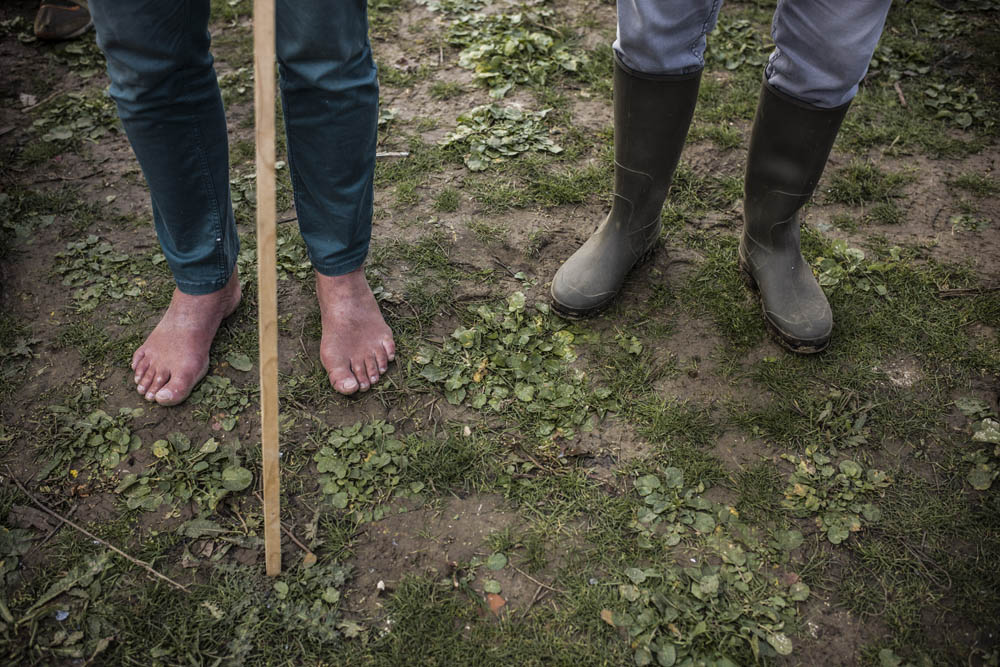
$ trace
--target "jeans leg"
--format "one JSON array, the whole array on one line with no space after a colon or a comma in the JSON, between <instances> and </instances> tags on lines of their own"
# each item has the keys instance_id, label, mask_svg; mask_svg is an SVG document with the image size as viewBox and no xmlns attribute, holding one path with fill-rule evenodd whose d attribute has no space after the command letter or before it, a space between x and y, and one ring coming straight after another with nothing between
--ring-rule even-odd
<instances>
[{"instance_id":1,"label":"jeans leg","mask_svg":"<svg viewBox=\"0 0 1000 667\"><path fill-rule=\"evenodd\" d=\"M229 193L228 142L225 116L209 46L208 24L210 8L209 0L123 2L89 0L99 46L106 55L111 83L110 92L149 186L157 235L179 290L189 294L206 294L225 287L235 265L239 244Z\"/></svg>"},{"instance_id":2,"label":"jeans leg","mask_svg":"<svg viewBox=\"0 0 1000 667\"><path fill-rule=\"evenodd\" d=\"M765 76L769 84L783 93L813 106L830 109L842 106L853 99L866 72L884 26L891 2L887 0L780 0L774 16L772 34L776 46L765 69Z\"/></svg>"},{"instance_id":3,"label":"jeans leg","mask_svg":"<svg viewBox=\"0 0 1000 667\"><path fill-rule=\"evenodd\" d=\"M343 275L360 267L367 255L371 231L374 168L378 107L378 80L369 42L365 0L277 0L277 50L289 162L300 229L315 269L324 276Z\"/></svg>"},{"instance_id":4,"label":"jeans leg","mask_svg":"<svg viewBox=\"0 0 1000 667\"><path fill-rule=\"evenodd\" d=\"M687 0L672 2L657 0L617 0L617 39L612 46L623 65L636 72L669 76L691 74L704 68L703 56L706 46L706 35L714 29L722 2L718 0Z\"/></svg>"}]
</instances>

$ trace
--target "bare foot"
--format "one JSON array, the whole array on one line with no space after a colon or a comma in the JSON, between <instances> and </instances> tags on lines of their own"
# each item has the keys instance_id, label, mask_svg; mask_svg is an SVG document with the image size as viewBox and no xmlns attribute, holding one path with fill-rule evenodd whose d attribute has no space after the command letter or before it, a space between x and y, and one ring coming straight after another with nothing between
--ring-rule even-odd
<instances>
[{"instance_id":1,"label":"bare foot","mask_svg":"<svg viewBox=\"0 0 1000 667\"><path fill-rule=\"evenodd\" d=\"M175 288L170 305L163 317L141 347L134 353L131 366L135 373L134 379L138 392L148 400L166 406L178 404L186 399L197 382L203 378L208 369L211 343L223 319L232 313L240 303L241 291L238 276L236 270L225 287L213 293L195 296L184 294Z\"/></svg>"},{"instance_id":2,"label":"bare foot","mask_svg":"<svg viewBox=\"0 0 1000 667\"><path fill-rule=\"evenodd\" d=\"M386 372L388 365L395 357L395 346L390 328L386 324L365 277L363 267L351 273L333 277L316 274L317 292L322 318L322 336L320 348L320 358L335 390L343 394L352 394L359 390L366 391Z\"/></svg>"}]
</instances>

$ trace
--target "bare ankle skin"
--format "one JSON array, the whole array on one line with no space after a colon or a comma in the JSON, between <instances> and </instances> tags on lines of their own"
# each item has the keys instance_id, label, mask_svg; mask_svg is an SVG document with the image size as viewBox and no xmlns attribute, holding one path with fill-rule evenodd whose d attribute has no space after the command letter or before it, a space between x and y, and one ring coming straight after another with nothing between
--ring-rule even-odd
<instances>
[{"instance_id":1,"label":"bare ankle skin","mask_svg":"<svg viewBox=\"0 0 1000 667\"><path fill-rule=\"evenodd\" d=\"M240 302L241 292L238 275L236 270L224 288L206 295L188 295L175 288L171 303L160 321L146 340L134 353L131 365L137 390L146 400L166 406L175 405L184 401L194 387L207 373L211 344L222 321L234 311Z\"/></svg>"},{"instance_id":2,"label":"bare ankle skin","mask_svg":"<svg viewBox=\"0 0 1000 667\"><path fill-rule=\"evenodd\" d=\"M395 346L391 329L387 326L365 277L363 267L350 273L338 276L325 276L316 272L317 292L322 320L322 337L320 347L320 357L332 386L337 392L347 395L360 391L367 391L387 371L389 362L395 360Z\"/></svg>"}]
</instances>

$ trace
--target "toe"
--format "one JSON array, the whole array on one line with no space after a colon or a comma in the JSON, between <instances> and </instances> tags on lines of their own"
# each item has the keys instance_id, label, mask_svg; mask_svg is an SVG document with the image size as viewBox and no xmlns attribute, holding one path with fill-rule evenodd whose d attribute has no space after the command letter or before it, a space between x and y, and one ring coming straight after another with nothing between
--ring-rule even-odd
<instances>
[{"instance_id":1,"label":"toe","mask_svg":"<svg viewBox=\"0 0 1000 667\"><path fill-rule=\"evenodd\" d=\"M387 360L391 362L395 359L396 350L394 341L390 336L382 340L382 346L384 350L387 357Z\"/></svg>"},{"instance_id":2,"label":"toe","mask_svg":"<svg viewBox=\"0 0 1000 667\"><path fill-rule=\"evenodd\" d=\"M139 367L140 363L145 357L145 350L140 347L134 353L131 362L130 367L137 372L137 376L139 373Z\"/></svg>"},{"instance_id":3,"label":"toe","mask_svg":"<svg viewBox=\"0 0 1000 667\"><path fill-rule=\"evenodd\" d=\"M139 385L146 375L150 367L150 363L147 357L143 356L136 363L133 367L134 371L134 380L135 384ZM140 389L140 393L144 392Z\"/></svg>"},{"instance_id":4,"label":"toe","mask_svg":"<svg viewBox=\"0 0 1000 667\"><path fill-rule=\"evenodd\" d=\"M158 392L168 383L171 378L171 372L163 370L155 373L152 382L147 386L145 395L148 400L154 400Z\"/></svg>"},{"instance_id":5,"label":"toe","mask_svg":"<svg viewBox=\"0 0 1000 667\"><path fill-rule=\"evenodd\" d=\"M380 374L377 360L375 355L373 352L366 360L365 366L367 375L366 376L370 383L373 385L379 380Z\"/></svg>"},{"instance_id":6,"label":"toe","mask_svg":"<svg viewBox=\"0 0 1000 667\"><path fill-rule=\"evenodd\" d=\"M367 374L366 365L364 358L361 358L352 360L351 367L353 374L359 385L360 391L367 391L370 387L370 381Z\"/></svg>"},{"instance_id":7,"label":"toe","mask_svg":"<svg viewBox=\"0 0 1000 667\"><path fill-rule=\"evenodd\" d=\"M137 375L138 379L136 383L137 392L141 394L146 394L155 379L156 373L151 364L146 363L141 375Z\"/></svg>"},{"instance_id":8,"label":"toe","mask_svg":"<svg viewBox=\"0 0 1000 667\"><path fill-rule=\"evenodd\" d=\"M339 366L332 369L328 375L331 384L336 391L345 395L349 395L358 391L359 387L359 383L349 368L343 366Z\"/></svg>"},{"instance_id":9,"label":"toe","mask_svg":"<svg viewBox=\"0 0 1000 667\"><path fill-rule=\"evenodd\" d=\"M389 359L384 347L382 345L378 345L375 351L375 357L377 369L380 375L385 373L387 371Z\"/></svg>"},{"instance_id":10,"label":"toe","mask_svg":"<svg viewBox=\"0 0 1000 667\"><path fill-rule=\"evenodd\" d=\"M178 404L185 400L190 393L194 383L191 379L173 376L155 393L154 399L159 405L166 406L170 406Z\"/></svg>"}]
</instances>

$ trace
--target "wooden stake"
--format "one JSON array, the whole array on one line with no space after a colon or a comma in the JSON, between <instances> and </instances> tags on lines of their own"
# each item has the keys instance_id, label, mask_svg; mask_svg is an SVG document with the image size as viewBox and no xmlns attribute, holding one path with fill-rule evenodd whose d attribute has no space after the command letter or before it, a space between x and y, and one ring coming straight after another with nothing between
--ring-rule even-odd
<instances>
[{"instance_id":1,"label":"wooden stake","mask_svg":"<svg viewBox=\"0 0 1000 667\"><path fill-rule=\"evenodd\" d=\"M254 48L257 206L259 356L265 557L267 576L277 576L281 570L279 435L278 424L278 377L276 256L275 114L275 17L274 0L254 0L253 18Z\"/></svg>"}]
</instances>

